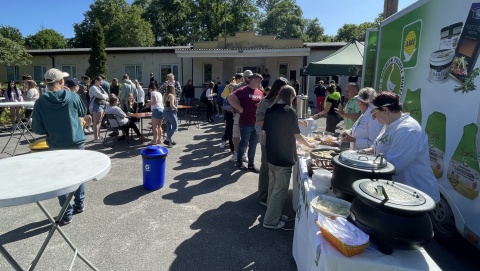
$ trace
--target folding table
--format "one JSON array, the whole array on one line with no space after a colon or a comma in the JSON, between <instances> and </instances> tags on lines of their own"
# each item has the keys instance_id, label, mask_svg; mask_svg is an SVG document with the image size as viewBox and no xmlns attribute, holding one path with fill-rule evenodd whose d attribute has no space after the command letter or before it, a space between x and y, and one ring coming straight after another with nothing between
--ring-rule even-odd
<instances>
[{"instance_id":1,"label":"folding table","mask_svg":"<svg viewBox=\"0 0 480 271\"><path fill-rule=\"evenodd\" d=\"M29 144L30 144L30 142L24 133L28 133L32 138L32 139L36 139L28 129L26 123L25 123L20 119L19 125L14 126L12 131L10 131L6 130L10 133L10 137L4 146L1 152L2 153L4 153L6 148L10 142L13 137L14 137L16 132L19 132L19 136L15 146L15 148L12 154L10 155L14 156L19 143L22 137L26 139ZM29 101L25 102L2 102L0 103L0 107L7 108L13 107L34 106L35 101ZM6 128L4 124L0 122L0 124Z\"/></svg>"},{"instance_id":2,"label":"folding table","mask_svg":"<svg viewBox=\"0 0 480 271\"><path fill-rule=\"evenodd\" d=\"M59 226L64 213L75 192L81 184L91 180L98 180L107 175L111 167L110 158L102 153L84 150L58 150L56 151L47 151L0 159L0 168L5 169L0 171L0 208L32 203L36 203L51 223L51 228L35 258L27 270L34 270L53 234L57 231L74 252L74 256L70 266L70 271L77 256L93 270L97 270L77 249ZM57 197L68 193L67 200L56 217L52 217L41 201ZM15 270L23 270L4 247L0 243L0 252ZM78 166L78 161L82 161L82 167ZM75 222L68 226L75 227ZM17 166L21 164L29 166Z\"/></svg>"}]
</instances>

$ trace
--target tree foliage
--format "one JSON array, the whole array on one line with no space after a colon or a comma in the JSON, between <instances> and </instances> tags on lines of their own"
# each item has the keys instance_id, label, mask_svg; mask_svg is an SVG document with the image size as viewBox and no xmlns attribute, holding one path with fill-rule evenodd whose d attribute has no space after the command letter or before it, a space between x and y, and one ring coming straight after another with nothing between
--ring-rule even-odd
<instances>
[{"instance_id":1,"label":"tree foliage","mask_svg":"<svg viewBox=\"0 0 480 271\"><path fill-rule=\"evenodd\" d=\"M350 41L354 39L361 41L365 41L365 36L367 27L368 28L377 28L380 24L383 19L383 15L381 12L374 20L373 22L365 22L358 25L352 24L346 24L341 27L337 32L336 40L341 41Z\"/></svg>"},{"instance_id":2,"label":"tree foliage","mask_svg":"<svg viewBox=\"0 0 480 271\"><path fill-rule=\"evenodd\" d=\"M310 19L305 19L305 25L306 25L304 33L304 40L307 42L314 42L323 41L324 37L324 29L321 25L318 18L316 18L312 20Z\"/></svg>"},{"instance_id":3,"label":"tree foliage","mask_svg":"<svg viewBox=\"0 0 480 271\"><path fill-rule=\"evenodd\" d=\"M27 36L25 40L25 45L32 49L58 49L65 48L66 44L66 40L63 35L52 29L42 29L35 34Z\"/></svg>"},{"instance_id":4,"label":"tree foliage","mask_svg":"<svg viewBox=\"0 0 480 271\"><path fill-rule=\"evenodd\" d=\"M9 38L5 38L1 33L0 35L0 65L14 66L15 65L27 65L31 63L29 59L32 55L28 54L25 48L22 44L16 42Z\"/></svg>"},{"instance_id":5,"label":"tree foliage","mask_svg":"<svg viewBox=\"0 0 480 271\"><path fill-rule=\"evenodd\" d=\"M23 45L24 43L24 38L22 34L18 28L10 26L4 25L0 25L0 35L7 39L9 39L14 42Z\"/></svg>"},{"instance_id":6,"label":"tree foliage","mask_svg":"<svg viewBox=\"0 0 480 271\"><path fill-rule=\"evenodd\" d=\"M261 19L258 25L259 31L262 35L275 35L279 38L303 38L303 31L305 27L305 21L303 18L303 13L300 6L296 5L295 1L291 0L283 0L278 3L266 14L265 18Z\"/></svg>"},{"instance_id":7,"label":"tree foliage","mask_svg":"<svg viewBox=\"0 0 480 271\"><path fill-rule=\"evenodd\" d=\"M88 47L90 42L94 22L98 22L103 28L105 35L105 45L108 47L151 46L154 44L154 38L150 23L146 22L142 17L143 9L136 5L131 6L124 0L97 0L90 5L90 10L84 13L84 20L78 24L74 24L75 37L72 42L73 46L78 47Z\"/></svg>"},{"instance_id":8,"label":"tree foliage","mask_svg":"<svg viewBox=\"0 0 480 271\"><path fill-rule=\"evenodd\" d=\"M91 47L90 56L88 60L89 66L86 71L87 75L92 78L100 74L107 74L107 55L105 51L104 33L102 25L98 22L96 22L92 30L92 35L90 49Z\"/></svg>"}]
</instances>

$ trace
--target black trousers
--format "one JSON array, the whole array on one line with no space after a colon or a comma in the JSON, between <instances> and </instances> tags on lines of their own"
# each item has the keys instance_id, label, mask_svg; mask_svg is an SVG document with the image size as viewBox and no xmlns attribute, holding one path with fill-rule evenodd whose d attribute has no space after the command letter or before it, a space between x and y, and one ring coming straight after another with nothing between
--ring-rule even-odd
<instances>
[{"instance_id":1,"label":"black trousers","mask_svg":"<svg viewBox=\"0 0 480 271\"><path fill-rule=\"evenodd\" d=\"M234 116L232 112L229 110L224 110L224 118L226 123L224 135L223 139L229 141L229 145L231 152L234 152L233 135Z\"/></svg>"},{"instance_id":2,"label":"black trousers","mask_svg":"<svg viewBox=\"0 0 480 271\"><path fill-rule=\"evenodd\" d=\"M136 134L137 136L141 136L141 134L139 130L134 121L130 120L129 120L127 124L120 126L119 129L122 130L124 135L129 136L129 132L130 128L132 128Z\"/></svg>"},{"instance_id":3,"label":"black trousers","mask_svg":"<svg viewBox=\"0 0 480 271\"><path fill-rule=\"evenodd\" d=\"M328 132L335 133L335 130L337 125L342 119L340 116L332 114L327 114L326 119L326 129L324 129Z\"/></svg>"},{"instance_id":4,"label":"black trousers","mask_svg":"<svg viewBox=\"0 0 480 271\"><path fill-rule=\"evenodd\" d=\"M209 100L206 105L207 105L207 120L212 120L213 108L213 104L211 100Z\"/></svg>"}]
</instances>

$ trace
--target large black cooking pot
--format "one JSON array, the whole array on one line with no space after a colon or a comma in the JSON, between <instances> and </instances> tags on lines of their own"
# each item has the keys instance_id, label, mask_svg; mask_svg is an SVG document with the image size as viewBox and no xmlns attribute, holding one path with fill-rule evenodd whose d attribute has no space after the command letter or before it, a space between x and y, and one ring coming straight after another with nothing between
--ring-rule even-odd
<instances>
[{"instance_id":1,"label":"large black cooking pot","mask_svg":"<svg viewBox=\"0 0 480 271\"><path fill-rule=\"evenodd\" d=\"M355 150L347 150L332 158L332 162L334 166L331 182L333 190L333 192L337 197L351 202L355 196L352 184L359 179L371 178L372 179L384 179L391 180L393 175L395 174L395 169L393 165L385 160L382 155L376 155L363 153Z\"/></svg>"},{"instance_id":2,"label":"large black cooking pot","mask_svg":"<svg viewBox=\"0 0 480 271\"><path fill-rule=\"evenodd\" d=\"M385 254L391 254L394 249L415 249L423 246L429 242L433 237L433 227L428 212L436 207L433 199L426 194L412 187L402 184L387 180L381 180L363 179L354 182L353 186L356 196L351 205L349 220L365 232L370 235L370 240L377 245L380 251Z\"/></svg>"}]
</instances>

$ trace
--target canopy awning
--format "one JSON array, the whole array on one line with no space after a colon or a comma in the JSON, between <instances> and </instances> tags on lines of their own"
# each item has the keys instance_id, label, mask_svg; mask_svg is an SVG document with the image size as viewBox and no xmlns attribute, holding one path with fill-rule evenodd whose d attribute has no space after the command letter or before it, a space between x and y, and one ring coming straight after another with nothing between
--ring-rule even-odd
<instances>
[{"instance_id":1,"label":"canopy awning","mask_svg":"<svg viewBox=\"0 0 480 271\"><path fill-rule=\"evenodd\" d=\"M308 64L305 71L306 75L320 76L325 75L334 75L357 76L361 76L363 61L364 45L356 40L354 40L349 43L335 52L321 60L316 62L312 62Z\"/></svg>"}]
</instances>

